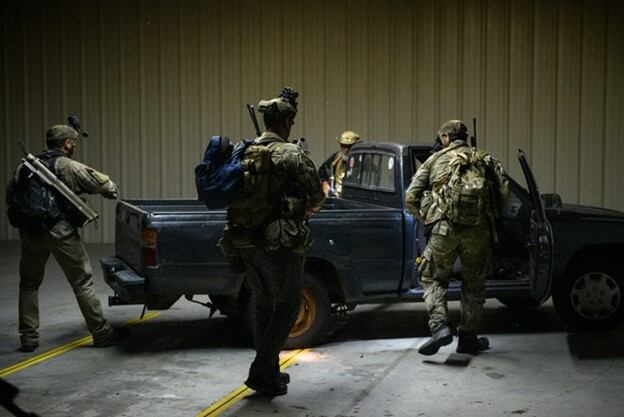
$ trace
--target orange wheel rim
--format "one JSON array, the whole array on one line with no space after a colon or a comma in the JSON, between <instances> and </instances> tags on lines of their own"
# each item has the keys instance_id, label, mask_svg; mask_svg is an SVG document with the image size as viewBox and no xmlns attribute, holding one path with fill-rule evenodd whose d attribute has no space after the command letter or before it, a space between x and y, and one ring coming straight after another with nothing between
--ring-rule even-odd
<instances>
[{"instance_id":1,"label":"orange wheel rim","mask_svg":"<svg viewBox=\"0 0 624 417\"><path fill-rule=\"evenodd\" d=\"M317 316L316 306L314 299L310 291L306 289L303 289L301 297L301 304L298 315L289 335L289 338L295 338L300 336L307 332L312 326Z\"/></svg>"}]
</instances>

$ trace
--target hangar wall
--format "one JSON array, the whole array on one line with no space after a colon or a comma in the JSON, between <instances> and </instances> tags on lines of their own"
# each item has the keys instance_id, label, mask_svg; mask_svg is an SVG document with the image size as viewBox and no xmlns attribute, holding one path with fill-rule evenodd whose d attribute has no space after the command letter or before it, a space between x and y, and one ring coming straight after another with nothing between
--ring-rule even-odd
<instances>
[{"instance_id":1,"label":"hangar wall","mask_svg":"<svg viewBox=\"0 0 624 417\"><path fill-rule=\"evenodd\" d=\"M50 124L61 122L70 110L79 113L91 136L81 143L76 158L110 174L121 187L123 197L167 198L194 197L192 172L209 135L221 133L236 138L252 136L253 131L243 104L274 96L284 84L300 90L300 111L292 136L308 138L312 156L317 164L337 148L334 138L344 129L357 130L366 140L431 141L439 124L450 118L479 119L479 142L502 160L515 177L521 174L515 157L518 147L526 150L543 192L559 192L564 200L624 210L624 25L624 3L618 0L394 0L258 1L142 0L29 0L2 2L0 38L0 130L5 138L0 147L0 182L5 185L20 156L14 140L21 137L33 151L43 148L43 133ZM83 233L89 242L111 242L114 238L114 203L97 198L89 199L102 216L97 228L89 225ZM18 237L3 215L0 225L0 239Z\"/></svg>"}]
</instances>

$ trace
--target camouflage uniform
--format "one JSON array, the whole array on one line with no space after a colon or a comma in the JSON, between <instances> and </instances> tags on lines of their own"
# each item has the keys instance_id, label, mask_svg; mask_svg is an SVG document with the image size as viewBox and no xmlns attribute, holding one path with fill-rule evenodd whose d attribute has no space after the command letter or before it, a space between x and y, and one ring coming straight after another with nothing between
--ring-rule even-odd
<instances>
[{"instance_id":1,"label":"camouflage uniform","mask_svg":"<svg viewBox=\"0 0 624 417\"><path fill-rule=\"evenodd\" d=\"M253 381L260 381L264 387L279 386L279 354L298 315L302 285L303 253L312 244L311 231L303 220L307 210L318 210L322 206L324 198L316 168L311 160L299 146L291 143L272 132L264 132L254 143L267 145L271 153L269 176L269 201L273 203L274 209L263 224L254 229L246 229L237 224L229 215L222 246L239 252L247 271L247 282L252 294L253 330L256 356L249 370L248 386L253 387Z\"/></svg>"},{"instance_id":2,"label":"camouflage uniform","mask_svg":"<svg viewBox=\"0 0 624 417\"><path fill-rule=\"evenodd\" d=\"M338 198L342 193L342 181L344 177L346 169L346 157L348 153L345 154L342 150L334 153L321 165L318 172L321 181L329 184L334 187L334 193ZM357 133L350 131L345 131L336 140L342 145L351 146L360 141L360 137Z\"/></svg>"},{"instance_id":3,"label":"camouflage uniform","mask_svg":"<svg viewBox=\"0 0 624 417\"><path fill-rule=\"evenodd\" d=\"M76 228L65 218L56 223L49 232L41 235L32 234L26 230L20 230L21 242L19 301L19 329L22 347L38 347L39 310L38 291L44 277L45 265L51 253L59 264L72 288L89 330L93 335L95 341L103 342L112 336L113 329L103 315L101 305L94 292L91 267L87 252ZM116 198L118 193L117 186L106 175L68 157L56 155L53 172L75 193L102 194L109 198ZM57 151L49 151L39 157L45 159L52 153L61 154ZM20 165L14 178L18 178L19 170L28 169Z\"/></svg>"},{"instance_id":4,"label":"camouflage uniform","mask_svg":"<svg viewBox=\"0 0 624 417\"><path fill-rule=\"evenodd\" d=\"M475 334L479 325L485 296L485 283L491 267L491 238L493 230L488 222L474 226L461 225L449 221L445 212L445 201L440 192L442 186L448 179L448 164L458 153L467 152L471 149L464 140L454 140L448 146L429 157L416 172L406 193L406 204L409 211L424 220L425 226L431 233L419 267L425 302L430 316L429 325L432 333L447 325L448 315L446 295L455 259L459 256L463 267L461 305L461 319L458 329ZM496 172L498 185L496 192L500 193L502 199L506 198L508 181L498 161L494 160L497 165Z\"/></svg>"}]
</instances>

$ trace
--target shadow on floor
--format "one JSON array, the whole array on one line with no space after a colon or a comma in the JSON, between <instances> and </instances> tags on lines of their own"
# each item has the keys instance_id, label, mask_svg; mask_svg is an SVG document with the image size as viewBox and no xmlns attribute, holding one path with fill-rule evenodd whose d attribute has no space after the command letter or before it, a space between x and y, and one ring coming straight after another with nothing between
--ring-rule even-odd
<instances>
[{"instance_id":1,"label":"shadow on floor","mask_svg":"<svg viewBox=\"0 0 624 417\"><path fill-rule=\"evenodd\" d=\"M384 305L372 310L358 313L357 310L349 314L344 323L336 328L334 334L330 337L332 341L363 340L395 338L426 337L430 335L427 324L428 318L427 313L422 308L417 310L393 310ZM566 333L566 328L558 319L552 306L546 306L530 309L514 309L502 306L484 308L481 334L488 334L560 333ZM450 315L451 327L456 326L459 321L459 308L450 308Z\"/></svg>"},{"instance_id":2,"label":"shadow on floor","mask_svg":"<svg viewBox=\"0 0 624 417\"><path fill-rule=\"evenodd\" d=\"M136 354L165 351L219 348L236 348L249 349L253 346L248 332L240 320L221 317L206 319L167 320L164 316L157 320L144 323L138 326L132 326L131 334L118 348L123 351ZM427 314L422 307L413 309L407 308L396 309L391 305L378 305L361 311L355 310L342 319L335 319L331 332L326 339L328 343L364 340L428 337ZM552 306L546 305L538 308L521 310L500 306L485 307L481 334L487 335L558 333L564 334L568 331L558 319ZM611 357L624 357L624 332L619 330L610 333L588 334L571 334L567 336L571 354L580 359L587 359ZM459 309L453 305L450 310L451 322L453 326L459 322ZM457 357L445 365L467 366L462 357Z\"/></svg>"},{"instance_id":3,"label":"shadow on floor","mask_svg":"<svg viewBox=\"0 0 624 417\"><path fill-rule=\"evenodd\" d=\"M580 360L600 359L609 359L624 358L624 332L618 331L613 332L597 333L593 334L587 333L572 333L567 336L567 340L570 352L573 356Z\"/></svg>"},{"instance_id":4,"label":"shadow on floor","mask_svg":"<svg viewBox=\"0 0 624 417\"><path fill-rule=\"evenodd\" d=\"M252 344L248 334L238 320L221 317L209 319L170 320L163 318L131 327L130 335L117 348L128 353L150 353L175 350L187 350L217 348L251 348Z\"/></svg>"}]
</instances>

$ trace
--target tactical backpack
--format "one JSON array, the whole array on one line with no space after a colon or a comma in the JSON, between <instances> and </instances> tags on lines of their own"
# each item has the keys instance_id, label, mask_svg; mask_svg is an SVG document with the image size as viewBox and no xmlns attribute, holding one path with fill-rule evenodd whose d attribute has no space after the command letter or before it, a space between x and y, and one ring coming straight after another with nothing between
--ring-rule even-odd
<instances>
[{"instance_id":1,"label":"tactical backpack","mask_svg":"<svg viewBox=\"0 0 624 417\"><path fill-rule=\"evenodd\" d=\"M249 229L254 229L266 223L268 218L276 211L276 202L271 198L270 191L271 152L276 142L267 141L260 144L252 144L246 148L242 162L243 168L243 180L240 188L231 202L228 209L228 219L233 223Z\"/></svg>"},{"instance_id":2,"label":"tactical backpack","mask_svg":"<svg viewBox=\"0 0 624 417\"><path fill-rule=\"evenodd\" d=\"M446 174L448 179L442 188L441 194L445 203L445 212L448 219L453 222L464 225L479 225L487 221L494 209L492 201L494 162L491 156L484 151L473 148L467 152L458 152L449 162L448 170Z\"/></svg>"},{"instance_id":3,"label":"tactical backpack","mask_svg":"<svg viewBox=\"0 0 624 417\"><path fill-rule=\"evenodd\" d=\"M29 233L41 235L52 229L53 226L65 217L61 197L57 195L56 191L44 183L37 175L33 173L25 166L21 166L16 174L9 183L6 194L7 214L11 225ZM39 157L51 172L55 172L54 167L55 161L61 155L50 153Z\"/></svg>"},{"instance_id":4,"label":"tactical backpack","mask_svg":"<svg viewBox=\"0 0 624 417\"><path fill-rule=\"evenodd\" d=\"M243 167L242 162L245 150L252 141L241 141L234 148L228 137L213 136L209 142L201 162L195 169L195 179L198 199L204 202L209 209L221 209L227 207L241 184L243 175Z\"/></svg>"},{"instance_id":5,"label":"tactical backpack","mask_svg":"<svg viewBox=\"0 0 624 417\"><path fill-rule=\"evenodd\" d=\"M213 136L206 149L201 163L195 168L196 186L199 200L203 201L209 209L217 209L228 208L228 219L232 222L247 228L255 228L264 222L273 209L269 196L269 174L271 159L270 142L257 144L252 140L245 139L233 146L227 137Z\"/></svg>"}]
</instances>

